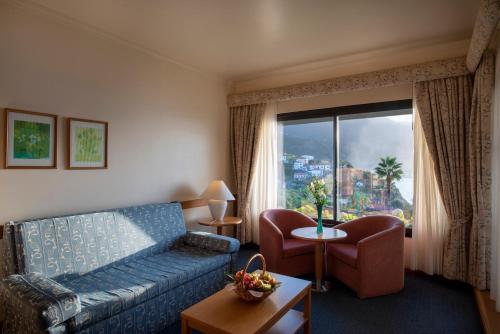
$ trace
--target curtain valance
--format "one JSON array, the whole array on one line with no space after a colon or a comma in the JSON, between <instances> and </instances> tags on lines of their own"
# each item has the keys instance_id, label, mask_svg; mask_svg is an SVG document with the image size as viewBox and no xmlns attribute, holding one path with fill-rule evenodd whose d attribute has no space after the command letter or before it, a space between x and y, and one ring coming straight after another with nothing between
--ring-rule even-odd
<instances>
[{"instance_id":1,"label":"curtain valance","mask_svg":"<svg viewBox=\"0 0 500 334\"><path fill-rule=\"evenodd\" d=\"M441 60L406 66L395 68L359 74L334 78L330 79L287 86L243 93L229 95L228 100L229 107L283 101L299 98L310 97L362 90L383 87L407 84L462 75L469 73L466 66L465 56L449 59Z\"/></svg>"}]
</instances>

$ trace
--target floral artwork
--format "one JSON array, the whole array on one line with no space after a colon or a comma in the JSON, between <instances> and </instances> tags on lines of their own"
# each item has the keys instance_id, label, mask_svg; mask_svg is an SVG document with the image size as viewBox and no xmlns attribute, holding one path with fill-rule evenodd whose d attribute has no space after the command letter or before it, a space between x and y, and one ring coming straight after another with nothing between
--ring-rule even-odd
<instances>
[{"instance_id":1,"label":"floral artwork","mask_svg":"<svg viewBox=\"0 0 500 334\"><path fill-rule=\"evenodd\" d=\"M57 138L57 116L53 115L20 110L6 109L5 112L5 154L5 168L56 168Z\"/></svg>"}]
</instances>

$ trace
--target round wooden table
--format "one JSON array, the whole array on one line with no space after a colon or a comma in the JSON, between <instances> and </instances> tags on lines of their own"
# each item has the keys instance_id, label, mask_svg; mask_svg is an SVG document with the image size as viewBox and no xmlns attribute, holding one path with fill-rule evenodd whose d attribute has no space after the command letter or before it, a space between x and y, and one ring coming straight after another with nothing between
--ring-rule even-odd
<instances>
[{"instance_id":1,"label":"round wooden table","mask_svg":"<svg viewBox=\"0 0 500 334\"><path fill-rule=\"evenodd\" d=\"M233 226L233 229L234 237L237 237L237 225L241 224L242 220L238 217L234 217L228 216L221 221L214 220L213 218L207 218L199 219L198 222L201 225L205 226L216 227L217 229L217 234L220 235L222 234L222 227L229 226Z\"/></svg>"},{"instance_id":2,"label":"round wooden table","mask_svg":"<svg viewBox=\"0 0 500 334\"><path fill-rule=\"evenodd\" d=\"M347 237L347 233L341 230L333 228L323 228L323 234L316 234L316 227L305 227L303 228L294 229L290 234L295 238L315 242L315 271L316 283L313 287L313 291L324 292L328 290L326 286L322 282L323 272L324 249L326 243L332 241Z\"/></svg>"}]
</instances>

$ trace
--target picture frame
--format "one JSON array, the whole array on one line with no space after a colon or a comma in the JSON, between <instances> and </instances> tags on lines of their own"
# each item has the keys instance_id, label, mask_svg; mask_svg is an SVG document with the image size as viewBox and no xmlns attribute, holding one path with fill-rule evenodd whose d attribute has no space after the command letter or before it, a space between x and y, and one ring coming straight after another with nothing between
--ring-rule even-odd
<instances>
[{"instance_id":1,"label":"picture frame","mask_svg":"<svg viewBox=\"0 0 500 334\"><path fill-rule=\"evenodd\" d=\"M6 108L4 111L4 168L9 169L57 169L57 142L58 116L53 114Z\"/></svg>"},{"instance_id":2,"label":"picture frame","mask_svg":"<svg viewBox=\"0 0 500 334\"><path fill-rule=\"evenodd\" d=\"M94 120L75 118L67 118L67 169L77 170L104 169L108 169L108 122Z\"/></svg>"}]
</instances>

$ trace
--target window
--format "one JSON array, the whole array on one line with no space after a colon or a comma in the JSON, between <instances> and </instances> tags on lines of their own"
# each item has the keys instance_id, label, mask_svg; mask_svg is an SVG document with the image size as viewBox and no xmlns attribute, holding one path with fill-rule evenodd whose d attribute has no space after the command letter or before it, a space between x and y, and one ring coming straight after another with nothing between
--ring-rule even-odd
<instances>
[{"instance_id":1,"label":"window","mask_svg":"<svg viewBox=\"0 0 500 334\"><path fill-rule=\"evenodd\" d=\"M299 211L316 219L316 208L306 194L305 187L314 178L323 179L327 185L329 200L323 213L324 218L333 222L342 222L369 215L382 214L396 215L410 228L413 220L413 122L411 100L398 101L282 114L278 115L279 126L280 156L279 189L278 200L281 206Z\"/></svg>"},{"instance_id":2,"label":"window","mask_svg":"<svg viewBox=\"0 0 500 334\"><path fill-rule=\"evenodd\" d=\"M316 206L304 195L305 186L315 177L325 180L330 197L329 203L327 204L323 213L325 219L334 219L333 202L334 176L334 150L333 117L285 121L279 123L279 135L281 151L281 164L278 200L282 207L294 209L312 217L317 218Z\"/></svg>"}]
</instances>

